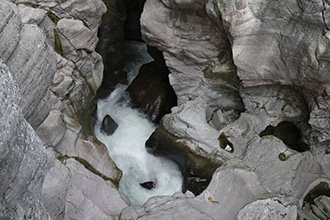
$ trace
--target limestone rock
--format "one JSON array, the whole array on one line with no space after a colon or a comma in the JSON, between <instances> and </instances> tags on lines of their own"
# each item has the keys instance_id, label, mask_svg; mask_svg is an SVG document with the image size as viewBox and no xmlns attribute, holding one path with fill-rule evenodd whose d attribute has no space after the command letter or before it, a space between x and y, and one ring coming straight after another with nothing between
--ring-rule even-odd
<instances>
[{"instance_id":1,"label":"limestone rock","mask_svg":"<svg viewBox=\"0 0 330 220\"><path fill-rule=\"evenodd\" d=\"M237 220L252 219L267 220L265 219L280 220L296 220L297 218L297 207L294 205L286 202L282 202L279 198L272 198L270 199L258 200L247 205L242 209L240 211L237 217Z\"/></svg>"},{"instance_id":2,"label":"limestone rock","mask_svg":"<svg viewBox=\"0 0 330 220\"><path fill-rule=\"evenodd\" d=\"M42 198L46 208L52 218L57 219L87 219L92 218L105 219L114 218L119 215L120 211L127 206L127 204L120 194L109 181L105 181L100 177L87 170L84 166L75 160L70 158L65 160L63 160L61 164L58 160L53 160L53 163L51 163L49 172L47 173L43 187Z\"/></svg>"},{"instance_id":3,"label":"limestone rock","mask_svg":"<svg viewBox=\"0 0 330 220\"><path fill-rule=\"evenodd\" d=\"M330 47L328 34L329 30L328 23L328 18L329 2L320 0L311 2L303 0L301 1L293 1L288 3L269 1L248 1L242 2L214 0L213 3L221 15L224 27L228 32L231 41L234 61L238 71L238 75L244 86L250 86L276 84L294 85L300 87L310 107L310 116L309 122L313 129L312 134L315 138L319 139L319 143L329 140L329 116L324 113L329 111L329 94L326 92L329 87L329 78L327 72L329 65L329 55ZM300 33L297 39L296 33ZM321 148L321 143L317 145Z\"/></svg>"},{"instance_id":4,"label":"limestone rock","mask_svg":"<svg viewBox=\"0 0 330 220\"><path fill-rule=\"evenodd\" d=\"M57 110L52 110L49 114L45 120L36 130L36 131L43 142L44 143L50 146L56 146L64 136L66 129L61 113Z\"/></svg>"},{"instance_id":5,"label":"limestone rock","mask_svg":"<svg viewBox=\"0 0 330 220\"><path fill-rule=\"evenodd\" d=\"M91 171L105 179L113 181L114 185L118 183L121 176L121 172L116 166L110 157L106 146L99 141L93 136L90 136L82 138L81 135L82 130L82 126L75 121L71 118L64 116L63 120L66 126L65 134L61 140L54 148L60 155L58 156L61 158L73 158L79 161L85 165Z\"/></svg>"},{"instance_id":6,"label":"limestone rock","mask_svg":"<svg viewBox=\"0 0 330 220\"><path fill-rule=\"evenodd\" d=\"M8 68L0 58L0 98L1 102L0 109L0 134L1 138L0 145L0 162L1 166L0 177L0 192L1 196L0 208L1 218L6 219L21 219L25 218L36 219L48 219L48 215L40 199L41 187L47 167L46 160L46 152L41 141L27 121L24 119L20 105L20 101L22 98L20 94L19 88Z\"/></svg>"},{"instance_id":7,"label":"limestone rock","mask_svg":"<svg viewBox=\"0 0 330 220\"><path fill-rule=\"evenodd\" d=\"M46 36L47 43L55 49L55 44L54 33L53 31L54 25L52 21L47 14L47 10L39 8L34 8L27 6L23 4L20 4L16 6L21 17L21 19L24 24L34 24L38 25L39 28L41 28Z\"/></svg>"},{"instance_id":8,"label":"limestone rock","mask_svg":"<svg viewBox=\"0 0 330 220\"><path fill-rule=\"evenodd\" d=\"M246 205L255 200L267 197L267 192L261 187L257 176L251 171L246 170L246 166L238 161L235 162L217 170L214 175L210 184L207 189L200 195L196 197L187 197L183 196L176 198L167 196L150 198L142 207L125 208L121 214L121 219L124 219L128 217L135 219L219 219L220 213L222 219L235 219L240 210Z\"/></svg>"},{"instance_id":9,"label":"limestone rock","mask_svg":"<svg viewBox=\"0 0 330 220\"><path fill-rule=\"evenodd\" d=\"M286 147L283 142L273 136L264 136L261 140L257 140L249 145L249 149L245 157L246 162L257 174L263 187L269 191L278 194L286 194L295 197L295 203L303 194L306 187L316 179L322 177L322 167L308 151L304 154L300 154Z\"/></svg>"},{"instance_id":10,"label":"limestone rock","mask_svg":"<svg viewBox=\"0 0 330 220\"><path fill-rule=\"evenodd\" d=\"M80 20L67 19L63 18L57 23L57 29L60 39L62 46L63 54L67 56L68 55L76 50L83 49L89 52L91 52L95 49L97 41L97 36L93 36L98 32L94 32L84 25L84 23Z\"/></svg>"},{"instance_id":11,"label":"limestone rock","mask_svg":"<svg viewBox=\"0 0 330 220\"><path fill-rule=\"evenodd\" d=\"M25 117L34 128L35 128L45 119L49 112L51 107L49 89L51 81L56 70L55 54L53 50L49 45L44 34L40 28L34 24L23 24L16 8L14 4L4 1L2 4L4 8L0 13L3 13L0 25L3 34L0 39L2 51L0 51L0 55L11 71L21 90L23 97L21 105L22 105L23 113Z\"/></svg>"},{"instance_id":12,"label":"limestone rock","mask_svg":"<svg viewBox=\"0 0 330 220\"><path fill-rule=\"evenodd\" d=\"M177 163L183 175L184 179L183 187L185 192L187 189L197 195L203 191L207 186L211 179L213 172L221 165L222 161L217 160L213 155L209 155L205 152L198 149L195 144L187 140L177 136L170 132L164 127L163 123L161 123L146 142L146 150L156 156L161 156L169 158ZM166 115L163 120L167 118Z\"/></svg>"},{"instance_id":13,"label":"limestone rock","mask_svg":"<svg viewBox=\"0 0 330 220\"><path fill-rule=\"evenodd\" d=\"M206 3L205 1L168 1L156 0L158 1L147 0L144 6L143 12L141 16L141 29L143 39L150 45L156 47L163 52L166 63L171 72L170 77L170 81L178 97L178 104L180 105L188 100L198 97L203 91L203 83L204 77L202 72L208 62L215 60L218 54L218 50L222 44L226 37L221 27L214 26L212 22L205 12L204 8Z\"/></svg>"}]
</instances>

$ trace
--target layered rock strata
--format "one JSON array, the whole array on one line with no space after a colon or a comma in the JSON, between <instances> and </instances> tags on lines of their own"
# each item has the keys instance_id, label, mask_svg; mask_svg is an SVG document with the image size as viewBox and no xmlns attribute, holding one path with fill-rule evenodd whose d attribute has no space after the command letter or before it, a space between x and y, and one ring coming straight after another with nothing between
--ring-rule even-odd
<instances>
[{"instance_id":1,"label":"layered rock strata","mask_svg":"<svg viewBox=\"0 0 330 220\"><path fill-rule=\"evenodd\" d=\"M21 203L22 207L17 209L18 216L24 214L24 210L29 210L32 219L42 219L50 217L56 219L66 218L81 219L83 215L95 218L108 219L119 214L122 209L127 206L127 202L116 189L121 173L111 159L105 146L94 137L92 128L96 92L102 82L103 70L102 58L95 50L98 40L97 34L102 15L107 10L102 1L96 0L87 1L82 4L78 1L15 1L11 2L6 0L2 2L0 12L5 19L0 21L1 33L1 48L0 56L8 66L22 93L21 105L24 116L37 132L41 140L31 152L27 152L35 143L31 141L26 143L22 140L22 148L17 153L24 156L25 160L35 159L26 175L26 179L32 177L39 181L31 180L27 185L30 191L20 185L16 180L11 178L6 180L6 184L10 184L12 189L23 188L16 195L31 192L30 199L26 197L26 201L31 200L31 204ZM12 208L11 212L15 213L15 202L20 203L21 197L14 196L7 200L13 200L12 205L3 203L4 207ZM21 180L25 182L24 169L12 170ZM22 137L34 135L31 129L26 132L22 132ZM88 214L80 211L91 206L95 207ZM7 169L6 157L1 160L4 165L3 169ZM91 187L99 184L99 188ZM47 147L47 156L44 152Z\"/></svg>"},{"instance_id":2,"label":"layered rock strata","mask_svg":"<svg viewBox=\"0 0 330 220\"><path fill-rule=\"evenodd\" d=\"M47 156L46 151L40 139L29 123L24 119L21 103L22 98L18 83L14 79L13 75L3 61L0 58L0 97L1 101L0 110L0 134L1 138L0 145L0 164L1 169L0 174L0 214L1 219L21 219L25 218L36 219L48 219L49 216L41 201L41 189L45 174L47 171Z\"/></svg>"},{"instance_id":3,"label":"layered rock strata","mask_svg":"<svg viewBox=\"0 0 330 220\"><path fill-rule=\"evenodd\" d=\"M232 1L228 0L190 1L150 1L146 2L141 19L142 34L145 41L163 52L170 74L170 82L178 96L178 107L172 108L172 113L163 118L160 126L149 140L155 150L173 156L173 149L177 153L195 156L200 164L207 163L220 167L213 176L207 189L195 198L164 198L151 204L147 202L140 210L127 209L122 213L137 216L143 216L150 219L161 213L177 215L181 212L180 207L191 207L193 203L207 193L211 191L211 202L197 205L203 212L196 211L193 215L205 219L216 219L220 214L226 219L255 218L259 212L257 206L269 207L268 217L281 212L275 219L296 219L303 207L299 202L308 187L313 181L324 178L329 180L329 157L328 126L330 119L328 114L329 104L328 84L329 78L326 73L329 66L328 1L292 1L281 3L270 1ZM234 176L237 166L256 175L262 189L264 198L256 198L244 204L235 211L228 208L222 212L213 213L208 207L231 201L242 202L245 190L240 191L243 187L235 188L242 193L237 197L229 192L234 182L225 186L216 184L216 173L225 168L231 169ZM165 135L172 147L168 149L156 140ZM297 131L299 139L282 135L287 129ZM277 126L284 129L264 136L266 128ZM213 192L220 189L223 194L218 197ZM281 122L291 123L287 128ZM322 193L327 196L327 187ZM170 205L177 203L177 209Z\"/></svg>"}]
</instances>

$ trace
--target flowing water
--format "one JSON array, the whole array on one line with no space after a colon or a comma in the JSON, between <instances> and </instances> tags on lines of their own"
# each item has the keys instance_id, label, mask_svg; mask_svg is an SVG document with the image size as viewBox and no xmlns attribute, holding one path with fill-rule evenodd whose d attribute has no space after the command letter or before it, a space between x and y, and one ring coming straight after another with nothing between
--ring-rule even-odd
<instances>
[{"instance_id":1,"label":"flowing water","mask_svg":"<svg viewBox=\"0 0 330 220\"><path fill-rule=\"evenodd\" d=\"M110 95L107 99L98 101L97 121L95 127L95 136L106 145L110 155L119 168L124 172L119 184L119 190L125 194L130 200L132 205L142 205L146 200L152 196L161 195L169 195L182 190L182 183L183 179L180 171L177 165L170 160L163 158L154 156L146 152L145 147L145 142L156 128L154 124L149 121L143 114L136 110L129 107L125 94L125 90L128 86L120 85ZM126 51L130 56L125 68L128 73L128 80L131 81L136 74L137 70L142 64L150 61L150 57L145 56L146 52L145 45L140 43L130 43ZM116 130L110 137L100 131L102 120L107 114L111 116L118 125ZM143 188L140 184L149 182L153 185L152 189Z\"/></svg>"}]
</instances>

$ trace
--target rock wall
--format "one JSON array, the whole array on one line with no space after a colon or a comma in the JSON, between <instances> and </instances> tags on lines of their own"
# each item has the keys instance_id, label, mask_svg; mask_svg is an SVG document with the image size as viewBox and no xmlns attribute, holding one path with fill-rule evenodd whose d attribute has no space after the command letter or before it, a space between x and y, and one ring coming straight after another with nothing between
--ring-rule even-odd
<instances>
[{"instance_id":1,"label":"rock wall","mask_svg":"<svg viewBox=\"0 0 330 220\"><path fill-rule=\"evenodd\" d=\"M0 217L16 219L24 218L39 219L78 219L87 218L107 219L111 218L128 219L218 219L220 215L225 219L253 219L271 215L274 219L319 218L329 218L329 213L323 211L329 206L328 198L330 185L329 130L330 126L329 77L329 7L328 1L298 1L182 0L147 0L141 18L142 37L150 46L157 47L163 54L170 73L169 80L178 98L178 106L171 109L172 113L164 116L159 127L149 140L157 149L157 140L165 136L167 143L172 143L171 154L174 148L190 161L189 168L194 172L198 171L197 179L206 173L210 184L196 196L189 191L169 196L152 198L142 206L128 206L128 201L115 189L121 175L103 145L92 136L92 124L96 93L102 82L104 66L101 55L94 51L98 42L98 32L106 7L101 0L78 1L14 0L5 0L0 3L0 51L0 97L2 101L0 108L1 139L0 144L1 184ZM103 19L106 23L99 35L105 41L99 44L99 51L106 60L111 83L121 81L121 46L117 42L124 37L121 29L110 40L106 38L107 31L124 26L125 14L124 1L107 1L108 13ZM290 139L286 133L292 134L292 125L299 133L299 141ZM290 126L270 133L267 128L275 128L283 121ZM288 143L297 144L298 148L292 148ZM299 148L299 143L304 143L304 148Z\"/></svg>"},{"instance_id":2,"label":"rock wall","mask_svg":"<svg viewBox=\"0 0 330 220\"><path fill-rule=\"evenodd\" d=\"M22 97L18 84L14 79L13 75L9 70L5 63L0 58L0 97L1 101L0 110L0 134L1 138L0 145L0 168L0 195L0 215L1 219L21 219L25 218L34 219L48 219L49 216L40 200L41 196L41 188L47 168L47 154L40 139L31 126L26 120L23 115L21 104ZM4 7L10 10L11 6L9 4Z\"/></svg>"},{"instance_id":3,"label":"rock wall","mask_svg":"<svg viewBox=\"0 0 330 220\"><path fill-rule=\"evenodd\" d=\"M178 97L178 106L172 109L172 113L163 118L160 126L147 142L154 144L148 148L164 151L163 140L175 147L178 153L187 155L194 160L196 165L189 168L195 170L208 164L219 167L214 174L208 187L198 196L190 198L189 194L167 198L150 200L139 210L127 208L123 213L123 219L128 216L143 217L147 219L160 218L159 213L174 217L183 212L182 207L195 218L206 219L217 219L220 215L225 219L241 219L254 218L259 211L256 204L269 208L267 216L273 216L277 211L284 214L273 219L295 219L299 216L319 216L307 208L304 194L308 193L315 180L329 179L329 131L329 78L327 72L329 68L329 5L327 1L288 1L284 2L268 1L235 1L229 0L187 1L147 0L141 18L142 37L145 41L163 52L170 74L170 82ZM245 171L257 176L253 185L262 187L254 197L246 196L255 202L245 200L245 193L254 191L246 188ZM271 133L266 129L277 125L281 128ZM217 177L218 173L227 172L230 177L223 174L220 183ZM329 191L326 185L319 193L327 195ZM231 191L232 187L239 191L237 195ZM227 183L221 183L226 178L233 180ZM172 146L168 155L174 154ZM238 175L239 180L230 175Z\"/></svg>"},{"instance_id":4,"label":"rock wall","mask_svg":"<svg viewBox=\"0 0 330 220\"><path fill-rule=\"evenodd\" d=\"M17 1L4 1L0 2L0 12L3 18L0 22L1 35L0 48L0 56L8 67L22 94L22 101L15 101L17 108L21 106L24 117L15 112L8 119L12 118L12 122L1 120L4 125L4 133L7 126L12 130L11 135L18 138L9 139L6 143L1 142L1 149L4 153L1 160L3 175L8 174L9 178L4 178L4 184L10 186L9 190L1 187L3 197L1 209L6 211L6 216L30 216L34 219L52 218L57 219L80 219L84 216L101 219L108 219L119 214L122 209L127 206L127 202L116 189L121 173L108 155L106 147L93 136L93 125L96 100L96 91L100 87L103 76L103 63L102 58L95 50L98 40L97 34L101 21L101 16L107 11L103 2L99 0L84 1L84 5L79 1L45 1L41 0ZM19 162L21 157L23 162L15 164L10 155L14 155ZM28 128L28 124L24 119L25 117L37 132L38 138L32 128ZM9 92L4 87L4 93L1 97L6 97ZM88 209L88 213L80 212L89 206L94 208ZM6 147L18 145L10 151ZM19 130L23 131L21 136L17 135ZM10 166L18 168L9 171ZM3 117L7 118L8 112Z\"/></svg>"}]
</instances>

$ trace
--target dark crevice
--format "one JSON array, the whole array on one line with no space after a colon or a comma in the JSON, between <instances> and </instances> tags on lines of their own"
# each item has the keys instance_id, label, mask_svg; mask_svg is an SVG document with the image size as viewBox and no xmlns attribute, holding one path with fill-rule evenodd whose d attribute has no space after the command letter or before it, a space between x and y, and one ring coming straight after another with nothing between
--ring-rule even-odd
<instances>
[{"instance_id":1,"label":"dark crevice","mask_svg":"<svg viewBox=\"0 0 330 220\"><path fill-rule=\"evenodd\" d=\"M293 122L286 121L282 121L276 126L275 127L270 125L266 127L267 128L258 135L261 137L269 135L272 135L276 137L282 141L287 147L293 150L300 152L308 151L309 150L309 146L302 140L302 136L301 133L297 127Z\"/></svg>"},{"instance_id":2,"label":"dark crevice","mask_svg":"<svg viewBox=\"0 0 330 220\"><path fill-rule=\"evenodd\" d=\"M119 185L119 181L111 179L95 169L92 165L87 162L86 160L76 156L62 155L58 156L57 159L61 161L64 165L66 164L66 160L71 159L73 159L77 161L81 164L88 170L94 174L100 177L106 181L111 181L114 185L118 186Z\"/></svg>"}]
</instances>

